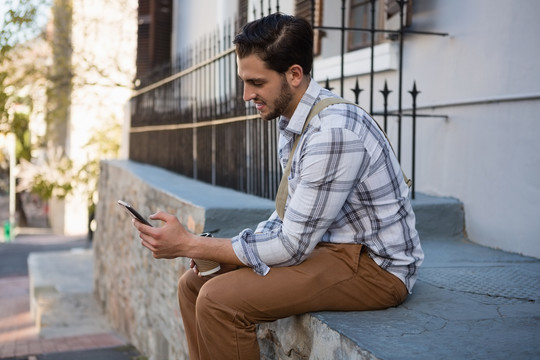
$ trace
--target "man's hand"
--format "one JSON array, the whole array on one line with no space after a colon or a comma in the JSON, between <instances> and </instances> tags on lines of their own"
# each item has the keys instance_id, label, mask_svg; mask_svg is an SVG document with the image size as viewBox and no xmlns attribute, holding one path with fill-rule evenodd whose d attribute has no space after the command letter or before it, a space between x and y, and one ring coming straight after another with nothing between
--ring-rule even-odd
<instances>
[{"instance_id":1,"label":"man's hand","mask_svg":"<svg viewBox=\"0 0 540 360\"><path fill-rule=\"evenodd\" d=\"M165 223L160 227L153 227L142 224L138 221L134 220L134 225L140 233L141 243L144 247L148 248L153 254L154 258L161 259L171 259L183 256L189 256L189 251L194 243L194 235L186 230L175 216L161 211L150 216L150 219L163 221Z\"/></svg>"},{"instance_id":2,"label":"man's hand","mask_svg":"<svg viewBox=\"0 0 540 360\"><path fill-rule=\"evenodd\" d=\"M196 258L213 260L223 264L224 270L217 273L221 273L233 270L233 266L244 266L242 262L237 257L232 247L231 239L225 238L202 237L191 233L185 229L176 216L160 211L155 214L151 215L150 219L155 220L159 220L163 222L162 227L154 227L143 224L135 219L133 223L140 234L141 244L152 252L155 259L171 259L179 257Z\"/></svg>"}]
</instances>

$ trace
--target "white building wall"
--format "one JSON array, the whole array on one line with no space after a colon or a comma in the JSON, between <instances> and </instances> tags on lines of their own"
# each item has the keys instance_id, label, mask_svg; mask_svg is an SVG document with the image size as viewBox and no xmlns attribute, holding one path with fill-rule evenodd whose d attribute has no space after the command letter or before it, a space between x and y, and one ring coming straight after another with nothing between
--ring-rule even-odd
<instances>
[{"instance_id":1,"label":"white building wall","mask_svg":"<svg viewBox=\"0 0 540 360\"><path fill-rule=\"evenodd\" d=\"M466 218L466 230L471 240L484 245L540 258L540 225L537 206L540 202L540 144L537 140L540 130L538 115L540 108L540 73L537 66L540 49L536 44L540 25L535 19L540 12L540 1L522 0L513 2L481 0L418 0L414 2L413 30L449 33L447 37L419 35L408 35L405 42L402 105L410 114L411 102L410 91L415 80L421 93L417 97L418 113L439 116L430 118L417 118L416 168L415 181L416 191L435 195L456 197L464 203ZM383 111L383 99L379 92L387 80L390 91L389 110L397 110L398 71L399 49L397 43L376 46L374 112ZM346 54L344 96L351 100L355 98L349 89L354 87L357 75L364 91L360 94L360 104L368 110L369 104L369 48ZM335 92L339 93L339 56L324 56L339 53L340 33L328 31L323 41L323 56L317 59L314 66L314 77L320 82L330 79ZM402 166L411 175L411 119L403 118L402 151ZM324 25L339 25L340 9L325 7ZM390 118L388 133L397 147L397 119Z\"/></svg>"},{"instance_id":2,"label":"white building wall","mask_svg":"<svg viewBox=\"0 0 540 360\"><path fill-rule=\"evenodd\" d=\"M538 119L540 108L540 72L537 65L540 52L538 45L540 2L533 0L506 1L480 0L430 1L425 0L415 2L414 24L416 29L448 32L450 36L444 38L420 36L413 36L406 46L404 83L411 85L414 79L422 92L417 99L423 113L448 115L448 119L420 119L417 154L417 190L431 194L454 196L464 203L468 236L472 241L485 245L536 257L540 257L540 152L540 123ZM445 103L452 106L436 106Z\"/></svg>"}]
</instances>

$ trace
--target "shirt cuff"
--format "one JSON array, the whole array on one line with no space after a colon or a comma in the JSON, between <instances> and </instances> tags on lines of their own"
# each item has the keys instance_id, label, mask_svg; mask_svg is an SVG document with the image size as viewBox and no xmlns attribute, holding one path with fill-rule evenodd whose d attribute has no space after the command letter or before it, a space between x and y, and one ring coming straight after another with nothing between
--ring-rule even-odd
<instances>
[{"instance_id":1,"label":"shirt cuff","mask_svg":"<svg viewBox=\"0 0 540 360\"><path fill-rule=\"evenodd\" d=\"M232 246L234 251L236 255L245 265L250 267L259 275L263 276L267 275L270 269L260 258L256 252L254 234L253 230L249 229L244 229L239 235L232 238Z\"/></svg>"}]
</instances>

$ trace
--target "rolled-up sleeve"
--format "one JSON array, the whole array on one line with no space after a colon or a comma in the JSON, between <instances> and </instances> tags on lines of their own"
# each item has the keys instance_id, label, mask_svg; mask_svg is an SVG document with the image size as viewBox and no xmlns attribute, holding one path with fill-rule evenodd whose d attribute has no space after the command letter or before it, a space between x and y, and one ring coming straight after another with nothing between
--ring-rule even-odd
<instances>
[{"instance_id":1,"label":"rolled-up sleeve","mask_svg":"<svg viewBox=\"0 0 540 360\"><path fill-rule=\"evenodd\" d=\"M245 229L237 236L233 237L232 242L233 249L238 258L247 266L251 267L256 273L262 276L266 275L270 270L269 266L264 263L258 255L256 247L254 245L256 241L255 239L254 232L250 229Z\"/></svg>"}]
</instances>

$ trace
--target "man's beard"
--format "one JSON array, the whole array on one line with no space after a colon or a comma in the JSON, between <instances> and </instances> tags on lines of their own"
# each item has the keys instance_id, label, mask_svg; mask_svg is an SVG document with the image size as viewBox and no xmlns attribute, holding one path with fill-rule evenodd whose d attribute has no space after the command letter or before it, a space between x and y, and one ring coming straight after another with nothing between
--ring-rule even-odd
<instances>
[{"instance_id":1,"label":"man's beard","mask_svg":"<svg viewBox=\"0 0 540 360\"><path fill-rule=\"evenodd\" d=\"M261 114L261 118L265 120L271 120L280 116L284 113L287 108L292 100L293 97L292 92L286 80L285 76L282 77L281 89L280 94L274 102L272 111L265 115Z\"/></svg>"}]
</instances>

